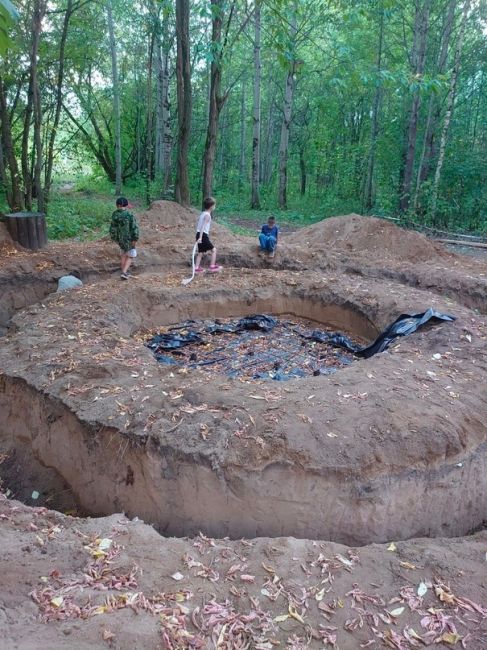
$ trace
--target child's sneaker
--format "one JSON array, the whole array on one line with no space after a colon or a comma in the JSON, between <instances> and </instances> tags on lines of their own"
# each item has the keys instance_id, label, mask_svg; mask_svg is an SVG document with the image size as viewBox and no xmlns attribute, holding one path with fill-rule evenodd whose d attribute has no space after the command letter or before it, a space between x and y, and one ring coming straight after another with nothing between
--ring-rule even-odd
<instances>
[{"instance_id":1,"label":"child's sneaker","mask_svg":"<svg viewBox=\"0 0 487 650\"><path fill-rule=\"evenodd\" d=\"M129 279L129 275L126 273L121 273L121 276L120 276L122 280L127 280Z\"/></svg>"},{"instance_id":2,"label":"child's sneaker","mask_svg":"<svg viewBox=\"0 0 487 650\"><path fill-rule=\"evenodd\" d=\"M213 265L209 267L209 271L213 273L221 271L223 267L219 265Z\"/></svg>"},{"instance_id":3,"label":"child's sneaker","mask_svg":"<svg viewBox=\"0 0 487 650\"><path fill-rule=\"evenodd\" d=\"M205 269L202 267L198 267L195 269L195 273L201 273L205 272Z\"/></svg>"}]
</instances>

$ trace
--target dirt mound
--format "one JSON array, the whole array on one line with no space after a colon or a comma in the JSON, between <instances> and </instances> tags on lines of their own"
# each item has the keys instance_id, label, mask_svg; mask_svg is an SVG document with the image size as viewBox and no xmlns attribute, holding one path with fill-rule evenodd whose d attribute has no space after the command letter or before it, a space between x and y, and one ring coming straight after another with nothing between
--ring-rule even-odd
<instances>
[{"instance_id":1,"label":"dirt mound","mask_svg":"<svg viewBox=\"0 0 487 650\"><path fill-rule=\"evenodd\" d=\"M0 222L0 253L3 254L10 253L15 251L15 246L6 226L4 223Z\"/></svg>"},{"instance_id":2,"label":"dirt mound","mask_svg":"<svg viewBox=\"0 0 487 650\"><path fill-rule=\"evenodd\" d=\"M149 250L160 257L158 263L180 264L182 262L186 265L191 258L191 253L195 240L195 228L197 221L198 211L193 208L185 208L174 202L161 200L153 202L148 210L137 215L140 225L140 250L144 261ZM224 226L219 224L217 220L212 223L211 239L219 251L219 260L228 265L229 260L221 256L221 251L240 251L241 256L248 262L250 256L254 257L255 253L252 246L243 238L235 235Z\"/></svg>"},{"instance_id":3,"label":"dirt mound","mask_svg":"<svg viewBox=\"0 0 487 650\"><path fill-rule=\"evenodd\" d=\"M299 231L294 237L296 243L303 244L311 248L329 248L344 252L358 254L364 253L368 256L392 257L398 260L415 262L447 257L449 253L420 233L403 229L384 220L372 217L365 217L355 214L329 218Z\"/></svg>"},{"instance_id":4,"label":"dirt mound","mask_svg":"<svg viewBox=\"0 0 487 650\"><path fill-rule=\"evenodd\" d=\"M156 227L157 230L163 230L166 228L182 227L187 228L194 225L195 219L195 211L189 208L186 208L172 201L160 200L152 203L147 211L139 213L138 218L141 225L147 227Z\"/></svg>"}]
</instances>

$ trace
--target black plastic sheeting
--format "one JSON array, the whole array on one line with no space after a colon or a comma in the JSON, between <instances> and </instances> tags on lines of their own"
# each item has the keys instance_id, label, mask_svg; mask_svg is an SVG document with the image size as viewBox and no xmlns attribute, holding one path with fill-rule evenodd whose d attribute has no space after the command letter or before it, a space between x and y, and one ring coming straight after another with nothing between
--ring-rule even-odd
<instances>
[{"instance_id":1,"label":"black plastic sheeting","mask_svg":"<svg viewBox=\"0 0 487 650\"><path fill-rule=\"evenodd\" d=\"M384 351L396 338L406 336L416 331L428 322L440 322L445 321L450 322L455 321L457 317L439 312L431 308L426 311L418 314L411 315L405 314L400 315L385 331L381 333L373 343L361 349L356 352L357 356L365 358L369 358L377 353Z\"/></svg>"},{"instance_id":2,"label":"black plastic sheeting","mask_svg":"<svg viewBox=\"0 0 487 650\"><path fill-rule=\"evenodd\" d=\"M252 344L252 331L270 333L278 326L294 333L303 339L343 349L359 358L368 358L387 349L395 339L411 334L429 322L454 321L456 317L429 309L424 312L412 315L402 314L378 336L374 342L366 346L360 346L347 336L337 332L329 332L317 329L310 331L292 323L280 321L274 317L262 314L245 317L233 322L222 322L218 320L207 322L189 320L171 328L168 332L156 335L145 344L153 350L157 360L165 364L193 367L213 366L223 367L226 375L239 377L239 371L258 364L254 360L241 364L224 365L232 358L232 343L213 350L213 356L199 361L196 353L189 355L181 350L187 346L208 344L208 339L203 335L234 334L250 333L244 336L244 342ZM313 375L326 375L336 372L338 368L347 365L351 362L350 357L341 357L335 353L330 365L325 362L321 365L310 365L305 358L305 352L289 349L280 356L277 343L270 347L274 357L270 354L267 359L262 355L260 366L265 365L266 361L272 365L271 369L257 370L251 377L255 379L270 378L281 381ZM251 350L245 353L249 358L254 354Z\"/></svg>"},{"instance_id":3,"label":"black plastic sheeting","mask_svg":"<svg viewBox=\"0 0 487 650\"><path fill-rule=\"evenodd\" d=\"M276 318L266 315L261 314L242 318L233 324L220 324L216 320L214 324L210 324L205 327L205 331L211 333L234 332L236 333L248 330L257 330L267 332L271 332L279 322Z\"/></svg>"},{"instance_id":4,"label":"black plastic sheeting","mask_svg":"<svg viewBox=\"0 0 487 650\"><path fill-rule=\"evenodd\" d=\"M152 349L158 348L162 350L175 350L191 344L200 344L204 342L201 336L197 332L189 331L182 334L177 334L172 332L164 334L155 335L147 345Z\"/></svg>"},{"instance_id":5,"label":"black plastic sheeting","mask_svg":"<svg viewBox=\"0 0 487 650\"><path fill-rule=\"evenodd\" d=\"M369 358L374 355L387 349L394 340L399 337L406 336L414 332L430 321L446 321L450 322L456 319L454 316L438 312L431 308L424 312L412 315L404 314L400 316L379 335L375 341L367 346L363 347L357 345L347 336L337 333L330 333L319 330L314 330L311 334L299 333L303 336L322 343L326 343L335 347L341 347L361 358Z\"/></svg>"},{"instance_id":6,"label":"black plastic sheeting","mask_svg":"<svg viewBox=\"0 0 487 650\"><path fill-rule=\"evenodd\" d=\"M330 345L321 345L309 337L307 341L303 335L312 332L303 325L298 328L297 322L278 319L267 315L260 314L235 320L226 319L210 321L188 320L152 338L147 344L159 362L177 367L200 368L218 374L245 379L272 379L281 381L308 376L330 374L353 362L355 356L348 351L335 349Z\"/></svg>"},{"instance_id":7,"label":"black plastic sheeting","mask_svg":"<svg viewBox=\"0 0 487 650\"><path fill-rule=\"evenodd\" d=\"M155 335L147 344L148 347L154 350L174 351L188 345L201 344L205 342L200 333L190 329L198 326L198 321L188 320L179 325L170 329L168 333ZM255 315L243 318L234 323L221 323L217 321L205 325L204 331L211 334L228 333L237 333L248 330L257 330L269 332L280 322L276 319L266 315ZM184 333L178 333L178 330L184 330Z\"/></svg>"}]
</instances>

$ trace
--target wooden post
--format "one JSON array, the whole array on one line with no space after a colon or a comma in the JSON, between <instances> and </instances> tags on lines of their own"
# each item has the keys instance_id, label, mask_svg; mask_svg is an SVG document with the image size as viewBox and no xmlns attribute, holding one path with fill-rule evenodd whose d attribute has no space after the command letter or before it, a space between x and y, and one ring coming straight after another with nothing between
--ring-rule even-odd
<instances>
[{"instance_id":1,"label":"wooden post","mask_svg":"<svg viewBox=\"0 0 487 650\"><path fill-rule=\"evenodd\" d=\"M9 232L13 240L25 248L32 250L37 250L46 246L47 242L46 222L44 213L24 212L5 214L5 221Z\"/></svg>"}]
</instances>

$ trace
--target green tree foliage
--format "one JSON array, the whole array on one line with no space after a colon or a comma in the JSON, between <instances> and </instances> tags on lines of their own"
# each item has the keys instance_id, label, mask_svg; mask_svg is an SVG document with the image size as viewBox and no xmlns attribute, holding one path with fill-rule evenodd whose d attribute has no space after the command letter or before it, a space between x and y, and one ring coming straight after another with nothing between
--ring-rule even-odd
<instances>
[{"instance_id":1,"label":"green tree foliage","mask_svg":"<svg viewBox=\"0 0 487 650\"><path fill-rule=\"evenodd\" d=\"M406 211L402 217L441 228L487 230L487 3L483 0L470 3L455 85L451 83L465 0L358 0L352 3L341 0L261 0L260 203L265 210L276 209L279 185L279 154L286 78L292 68L293 94L286 165L287 203L290 211L325 216L355 211L381 215L397 215L403 189L405 147L410 147L410 184ZM254 0L219 1L195 0L190 3L192 113L188 168L192 200L199 204L203 177L203 159L207 140L212 62L218 61L220 96L225 98L218 116L213 175L213 192L234 209L249 206L252 157ZM170 0L112 0L118 64L121 116L122 182L140 184L151 198L172 196L177 146L175 3ZM73 0L66 41L61 116L55 135L54 177L60 176L63 165L73 170L90 167L93 174L115 181L115 135L110 47L104 3L87 0ZM19 0L20 21L4 22L7 0L0 0L0 40L7 30L14 41L1 64L1 74L14 151L21 169L22 142L29 116L28 111L31 1ZM39 48L38 76L41 89L43 138L48 144L54 122L60 46L68 0L52 0L47 6ZM11 186L12 160L8 158L8 138L2 127L0 180L7 191ZM223 32L218 42L212 42L212 21L221 6L223 13ZM433 188L443 130L446 135L437 195ZM424 36L424 62L417 66L418 32ZM443 129L447 105L452 105L448 130ZM417 113L411 129L411 106ZM31 130L26 140L33 147ZM427 14L428 25L420 23Z\"/></svg>"},{"instance_id":2,"label":"green tree foliage","mask_svg":"<svg viewBox=\"0 0 487 650\"><path fill-rule=\"evenodd\" d=\"M10 43L10 39L9 30L13 25L19 16L17 11L13 4L8 0L0 0L0 55L5 55L5 54Z\"/></svg>"}]
</instances>

